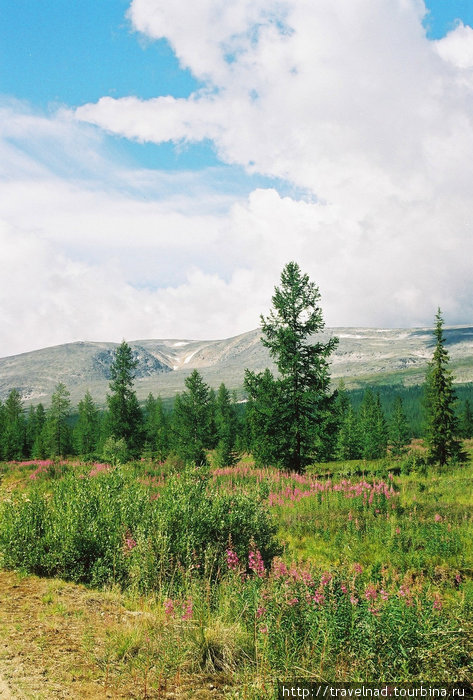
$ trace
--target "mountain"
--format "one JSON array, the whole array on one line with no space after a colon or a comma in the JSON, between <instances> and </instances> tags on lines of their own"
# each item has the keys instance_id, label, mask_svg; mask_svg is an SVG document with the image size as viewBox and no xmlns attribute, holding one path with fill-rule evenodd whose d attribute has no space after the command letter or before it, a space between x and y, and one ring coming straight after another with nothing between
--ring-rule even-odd
<instances>
[{"instance_id":1,"label":"mountain","mask_svg":"<svg viewBox=\"0 0 473 700\"><path fill-rule=\"evenodd\" d=\"M267 367L275 369L267 351L260 342L260 330L254 330L229 339L204 341L171 339L165 340L137 340L129 343L138 361L135 383L138 398L143 401L150 392L168 399L183 390L185 379L196 367L210 385L217 388L222 381L230 388L241 392L245 368L260 372ZM0 399L4 399L13 387L19 390L26 403L47 403L58 382L63 382L70 389L72 402L75 406L89 389L97 404L104 405L110 378L110 367L117 344L104 342L75 342L0 359ZM320 337L339 336L339 345L331 360L331 375L334 382L343 377L348 388L377 384L418 384L423 382L427 363L431 357L435 343L431 329L393 329L333 328L325 331ZM455 382L473 382L473 326L445 327L446 345L450 355Z\"/></svg>"}]
</instances>

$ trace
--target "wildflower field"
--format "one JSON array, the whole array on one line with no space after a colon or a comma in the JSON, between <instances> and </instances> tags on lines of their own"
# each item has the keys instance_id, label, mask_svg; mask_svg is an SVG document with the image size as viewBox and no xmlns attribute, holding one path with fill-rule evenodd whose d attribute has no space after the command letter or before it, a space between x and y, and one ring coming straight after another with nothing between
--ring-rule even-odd
<instances>
[{"instance_id":1,"label":"wildflower field","mask_svg":"<svg viewBox=\"0 0 473 700\"><path fill-rule=\"evenodd\" d=\"M89 670L101 690L95 697L191 697L276 698L276 680L472 682L473 676L473 465L429 467L419 451L398 460L359 461L313 465L302 475L256 467L249 456L232 467L184 468L173 462L138 461L119 466L67 460L2 463L0 491L0 563L3 569L81 584L103 596L116 596L130 614L109 620L96 647L83 643L83 654L89 654Z\"/></svg>"}]
</instances>

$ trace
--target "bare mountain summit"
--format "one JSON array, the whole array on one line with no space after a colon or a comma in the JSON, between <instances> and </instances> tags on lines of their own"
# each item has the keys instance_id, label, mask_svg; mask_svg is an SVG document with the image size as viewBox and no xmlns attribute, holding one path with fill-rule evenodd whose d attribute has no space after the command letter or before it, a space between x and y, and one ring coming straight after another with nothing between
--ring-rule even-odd
<instances>
[{"instance_id":1,"label":"bare mountain summit","mask_svg":"<svg viewBox=\"0 0 473 700\"><path fill-rule=\"evenodd\" d=\"M151 392L164 398L171 397L184 388L184 380L196 367L209 384L216 388L222 381L231 389L241 391L245 368L260 372L268 367L274 370L274 365L260 341L260 330L255 330L229 339L204 341L172 339L166 340L137 340L129 343L138 361L135 384L138 397L142 400ZM57 383L62 382L69 388L74 406L90 390L97 404L104 405L110 378L110 367L117 344L102 342L76 342L0 359L0 398L4 400L11 388L17 388L27 403L47 403ZM431 329L391 329L336 328L325 330L324 337L335 335L341 340L331 362L331 372L334 382L343 377L348 388L367 384L417 384L423 382L427 363L432 356L434 341ZM445 327L446 344L451 358L456 382L473 382L473 327Z\"/></svg>"}]
</instances>

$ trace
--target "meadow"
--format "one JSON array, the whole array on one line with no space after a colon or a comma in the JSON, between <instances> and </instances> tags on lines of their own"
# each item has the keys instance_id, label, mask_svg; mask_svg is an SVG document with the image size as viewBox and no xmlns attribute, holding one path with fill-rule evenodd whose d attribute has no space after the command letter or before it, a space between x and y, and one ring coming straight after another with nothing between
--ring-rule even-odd
<instances>
[{"instance_id":1,"label":"meadow","mask_svg":"<svg viewBox=\"0 0 473 700\"><path fill-rule=\"evenodd\" d=\"M68 459L2 463L0 489L0 563L3 569L80 584L105 596L118 596L131 615L108 623L100 654L89 649L105 697L206 697L195 692L203 678L210 697L261 699L276 697L276 680L472 682L473 670L473 444L468 443L469 463L438 467L428 465L419 447L399 459L312 464L305 474L287 473L272 467L257 468L249 455L231 467L185 467L172 458L163 463L147 459L116 466ZM133 690L121 695L122 680L127 678ZM182 695L164 694L179 685Z\"/></svg>"}]
</instances>

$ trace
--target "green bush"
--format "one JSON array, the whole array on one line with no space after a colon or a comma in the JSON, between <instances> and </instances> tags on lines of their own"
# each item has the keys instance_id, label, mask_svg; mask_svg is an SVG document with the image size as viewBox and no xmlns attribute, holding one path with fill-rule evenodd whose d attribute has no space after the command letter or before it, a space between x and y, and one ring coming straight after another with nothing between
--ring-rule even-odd
<instances>
[{"instance_id":1,"label":"green bush","mask_svg":"<svg viewBox=\"0 0 473 700\"><path fill-rule=\"evenodd\" d=\"M68 475L62 480L50 482L50 494L43 494L35 483L28 497L20 496L2 506L0 513L0 549L5 568L19 568L41 575L59 576L65 579L99 585L114 583L125 585L132 583L143 589L151 589L171 581L178 586L194 575L218 578L222 570L229 543L242 556L246 556L250 547L258 548L268 563L280 550L275 538L275 528L261 502L246 495L220 493L206 475L195 469L170 478L159 496L130 473L96 464L89 475Z\"/></svg>"}]
</instances>

